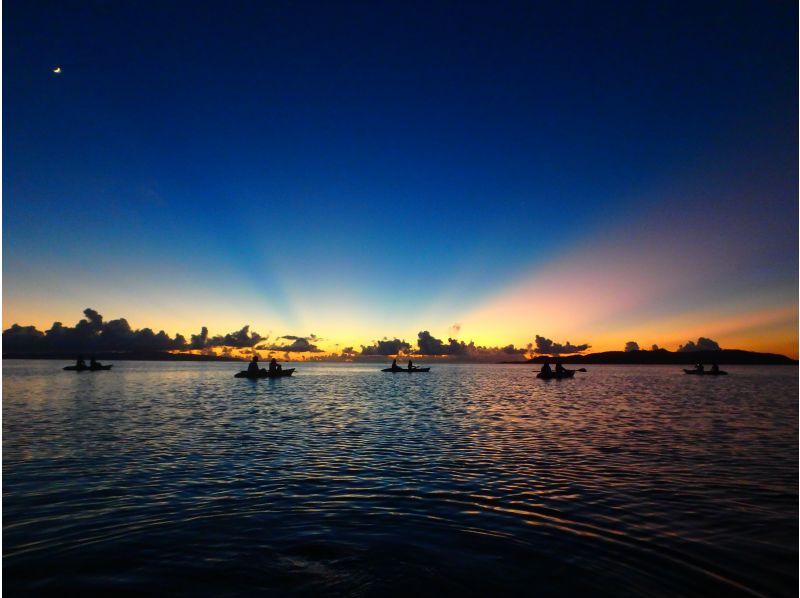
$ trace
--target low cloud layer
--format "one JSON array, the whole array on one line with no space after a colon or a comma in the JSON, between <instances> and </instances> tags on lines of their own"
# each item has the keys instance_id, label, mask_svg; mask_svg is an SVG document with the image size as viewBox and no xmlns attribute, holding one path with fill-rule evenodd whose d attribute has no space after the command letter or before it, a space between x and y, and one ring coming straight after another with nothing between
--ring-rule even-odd
<instances>
[{"instance_id":1,"label":"low cloud layer","mask_svg":"<svg viewBox=\"0 0 800 598\"><path fill-rule=\"evenodd\" d=\"M264 344L256 346L256 350L271 351L275 351L285 353L297 352L302 353L320 353L324 351L315 344L321 340L316 335L312 334L308 336L286 335L280 337L276 340L292 341L289 343L285 343Z\"/></svg>"},{"instance_id":2,"label":"low cloud layer","mask_svg":"<svg viewBox=\"0 0 800 598\"><path fill-rule=\"evenodd\" d=\"M106 351L119 352L139 352L182 350L203 350L215 347L226 347L247 348L266 339L255 332L250 332L249 326L228 334L209 337L208 329L204 327L188 341L179 333L173 338L164 331L154 332L151 328L132 329L127 320L123 318L107 321L94 309L88 308L83 311L85 317L76 323L74 327L65 326L60 322L54 322L50 329L43 332L32 326L22 326L15 324L3 332L3 351L7 353L86 353Z\"/></svg>"},{"instance_id":3,"label":"low cloud layer","mask_svg":"<svg viewBox=\"0 0 800 598\"><path fill-rule=\"evenodd\" d=\"M366 356L383 356L403 354L408 353L411 349L411 345L405 341L396 338L392 339L384 338L385 339L376 341L371 345L366 346L362 345L360 354Z\"/></svg>"},{"instance_id":4,"label":"low cloud layer","mask_svg":"<svg viewBox=\"0 0 800 598\"><path fill-rule=\"evenodd\" d=\"M535 346L531 345L530 348L533 353L543 355L556 355L580 353L589 349L592 346L588 344L573 345L568 341L563 344L555 342L549 339L536 334L535 341Z\"/></svg>"},{"instance_id":5,"label":"low cloud layer","mask_svg":"<svg viewBox=\"0 0 800 598\"><path fill-rule=\"evenodd\" d=\"M241 330L223 335L219 335L209 338L207 327L202 327L200 334L196 335L191 335L191 342L188 348L201 350L206 348L219 347L247 348L252 347L257 343L267 340L255 331L251 333L249 329L249 325L245 325Z\"/></svg>"},{"instance_id":6,"label":"low cloud layer","mask_svg":"<svg viewBox=\"0 0 800 598\"><path fill-rule=\"evenodd\" d=\"M720 345L715 341L711 339L703 337L700 337L697 342L689 341L684 345L682 345L678 348L678 352L686 352L709 351L717 351L721 350Z\"/></svg>"},{"instance_id":7,"label":"low cloud layer","mask_svg":"<svg viewBox=\"0 0 800 598\"><path fill-rule=\"evenodd\" d=\"M492 348L476 346L472 341L469 343L452 338L448 338L446 342L433 336L429 331L420 331L418 334L417 351L414 352L420 355L445 356L476 357L487 352L496 353L502 353L506 355L520 354L524 353L524 349L518 349L511 345L501 348Z\"/></svg>"},{"instance_id":8,"label":"low cloud layer","mask_svg":"<svg viewBox=\"0 0 800 598\"><path fill-rule=\"evenodd\" d=\"M428 330L418 332L417 350L413 354L428 356L449 356L457 359L483 361L506 360L514 356L521 356L526 353L526 349L518 348L511 344L503 347L488 347L475 345L473 341L467 343L451 337L444 341L433 336Z\"/></svg>"}]
</instances>

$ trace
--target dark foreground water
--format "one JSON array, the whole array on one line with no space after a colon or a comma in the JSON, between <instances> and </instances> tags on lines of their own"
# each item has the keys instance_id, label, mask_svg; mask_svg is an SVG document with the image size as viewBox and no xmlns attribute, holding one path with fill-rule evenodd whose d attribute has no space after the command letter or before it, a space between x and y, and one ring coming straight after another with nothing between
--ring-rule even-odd
<instances>
[{"instance_id":1,"label":"dark foreground water","mask_svg":"<svg viewBox=\"0 0 800 598\"><path fill-rule=\"evenodd\" d=\"M252 381L231 378L237 364L117 362L112 372L64 373L59 362L7 361L3 362L3 583L8 596L73 589L85 594L137 593L223 596L261 593L352 595L796 595L798 584L798 376L797 367L729 367L730 377L689 377L673 367L593 367L572 381L541 381L525 366L437 366L428 374L382 374L372 365L299 365L296 378Z\"/></svg>"}]
</instances>

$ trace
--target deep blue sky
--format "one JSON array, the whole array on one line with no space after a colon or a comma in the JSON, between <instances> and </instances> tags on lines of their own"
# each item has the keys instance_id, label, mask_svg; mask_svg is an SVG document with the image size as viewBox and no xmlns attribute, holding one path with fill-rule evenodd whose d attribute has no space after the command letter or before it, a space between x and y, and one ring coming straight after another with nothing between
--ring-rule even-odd
<instances>
[{"instance_id":1,"label":"deep blue sky","mask_svg":"<svg viewBox=\"0 0 800 598\"><path fill-rule=\"evenodd\" d=\"M4 3L4 311L6 318L50 321L88 305L131 313L146 295L154 318L176 288L217 295L208 305L227 309L220 287L254 308L241 321L257 320L261 297L286 326L319 326L296 311L297 300L375 305L377 322L410 317L444 296L448 305L470 306L585 241L629 222L632 228L655 211L708 219L707 235L764 254L748 274L755 282L768 264L779 284L797 279L797 6L791 2L550 2L247 2L51 2L10 0ZM130 296L130 310L113 294L123 287ZM675 231L677 247L698 242ZM722 211L726 225L714 224Z\"/></svg>"}]
</instances>

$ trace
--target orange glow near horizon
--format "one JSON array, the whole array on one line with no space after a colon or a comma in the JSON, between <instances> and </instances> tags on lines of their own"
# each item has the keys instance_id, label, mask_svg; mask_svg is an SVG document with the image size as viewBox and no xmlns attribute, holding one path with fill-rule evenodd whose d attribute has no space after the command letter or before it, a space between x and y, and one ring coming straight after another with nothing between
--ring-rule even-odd
<instances>
[{"instance_id":1,"label":"orange glow near horizon","mask_svg":"<svg viewBox=\"0 0 800 598\"><path fill-rule=\"evenodd\" d=\"M543 277L534 283L519 285L495 297L471 313L458 317L462 329L454 335L457 339L489 347L500 347L510 344L523 348L538 334L558 342L590 343L589 352L622 350L628 341L637 341L643 350L654 344L670 350L701 336L713 338L723 347L783 354L796 359L798 355L798 310L794 304L770 305L769 297L754 301L733 302L723 308L676 309L652 315L646 308L650 297L643 293L632 293L620 302L614 301L614 294L610 288L597 288L588 301L580 295L597 282L596 278L586 277L587 284L568 288L575 296L561 300L555 290L561 281L552 277ZM386 334L381 331L370 334L362 328L363 338L355 337L352 327L345 325L329 325L312 328L323 340L316 344L323 352L291 354L291 359L298 360L337 355L347 346L356 350L379 339L397 337L415 345L419 330L413 329ZM15 323L35 326L44 332L55 320L23 309L24 317L6 308L4 315L4 329ZM241 328L248 320L231 315L218 318L216 327L209 327L209 335L224 334ZM200 330L200 325L187 329L161 319L160 324L150 326L157 332L162 329L171 335L181 333L188 339ZM435 323L419 328L429 330L436 337L445 340L454 333L448 329L453 324ZM264 325L252 324L250 329L274 339L293 330L287 327L276 333ZM283 360L284 352L260 350L261 357L271 354ZM246 358L250 350L232 349L232 356ZM74 326L79 317L59 318L65 325ZM129 319L132 328L143 328L148 323ZM107 320L118 318L101 311ZM214 354L222 354L222 348L214 348Z\"/></svg>"}]
</instances>

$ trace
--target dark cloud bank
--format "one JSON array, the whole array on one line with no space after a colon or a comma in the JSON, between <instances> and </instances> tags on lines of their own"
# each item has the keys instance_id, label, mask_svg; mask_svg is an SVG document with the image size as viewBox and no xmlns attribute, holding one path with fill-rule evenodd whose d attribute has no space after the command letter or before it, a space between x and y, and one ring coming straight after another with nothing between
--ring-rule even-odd
<instances>
[{"instance_id":1,"label":"dark cloud bank","mask_svg":"<svg viewBox=\"0 0 800 598\"><path fill-rule=\"evenodd\" d=\"M191 335L190 341L178 333L173 338L162 330L156 333L151 328L132 329L125 318L107 321L96 311L88 307L84 312L85 317L73 327L65 326L60 322L56 322L44 333L33 326L22 326L15 324L3 332L3 353L31 353L118 352L154 352L176 350L203 350L215 347L246 348L266 339L246 326L239 330L225 335L210 336L207 327L203 327L199 333Z\"/></svg>"},{"instance_id":2,"label":"dark cloud bank","mask_svg":"<svg viewBox=\"0 0 800 598\"><path fill-rule=\"evenodd\" d=\"M72 327L55 322L50 329L43 332L32 326L13 325L3 332L3 350L5 354L33 355L48 354L106 353L111 352L132 353L176 351L198 351L211 353L211 349L220 348L226 353L236 349L254 349L261 352L290 353L303 353L314 356L325 352L317 345L322 339L312 334L307 336L287 335L278 337L273 341L246 326L228 334L211 336L205 326L196 334L192 334L188 340L179 334L172 337L162 330L155 333L151 328L132 329L125 318L106 321L95 309L87 308L82 319ZM519 360L539 354L557 355L569 352L576 353L587 349L589 344L577 345L557 343L536 335L536 344L531 343L524 347L509 345L502 347L484 347L451 338L444 340L434 337L428 330L419 332L416 344L396 338L385 338L360 347L360 351L352 347L345 347L337 357L341 359L371 360L382 359L391 355L437 357L453 360L482 361ZM457 332L460 327L455 324L450 330Z\"/></svg>"},{"instance_id":3,"label":"dark cloud bank","mask_svg":"<svg viewBox=\"0 0 800 598\"><path fill-rule=\"evenodd\" d=\"M342 353L357 359L391 355L440 357L456 360L488 360L509 359L509 356L520 356L526 353L526 349L509 345L505 347L490 347L476 346L473 342L467 343L450 337L445 341L435 337L428 331L419 331L416 348L409 342L397 338L391 339L385 338L367 346L362 345L359 353L354 352L351 347Z\"/></svg>"},{"instance_id":4,"label":"dark cloud bank","mask_svg":"<svg viewBox=\"0 0 800 598\"><path fill-rule=\"evenodd\" d=\"M385 356L409 353L411 350L411 345L404 340L396 339L391 339L384 338L383 340L375 341L371 346L366 346L362 345L360 355L367 356Z\"/></svg>"},{"instance_id":5,"label":"dark cloud bank","mask_svg":"<svg viewBox=\"0 0 800 598\"><path fill-rule=\"evenodd\" d=\"M72 327L56 322L44 333L33 326L22 326L15 324L3 332L3 354L64 354L117 352L122 353L144 353L174 351L198 351L211 353L214 348L222 348L224 353L237 349L255 349L260 351L314 353L323 352L316 345L321 339L314 335L304 336L289 335L278 337L274 343L269 343L269 337L250 330L249 324L229 334L212 336L204 325L197 334L192 334L188 341L181 333L172 337L162 330L156 333L150 328L132 329L125 318L106 321L96 310L88 308L83 311L85 317Z\"/></svg>"},{"instance_id":6,"label":"dark cloud bank","mask_svg":"<svg viewBox=\"0 0 800 598\"><path fill-rule=\"evenodd\" d=\"M367 346L362 345L360 353L356 353L349 348L348 356L357 359L391 355L437 357L457 361L493 361L520 360L525 357L532 357L538 354L557 355L582 352L589 348L588 344L577 345L556 343L543 337L536 335L536 344L530 343L524 347L517 347L512 344L500 347L491 347L476 345L472 340L468 343L454 338L441 339L434 337L427 329L418 333L416 348L409 342L396 338L385 338ZM460 329L459 325L454 325L451 330Z\"/></svg>"},{"instance_id":7,"label":"dark cloud bank","mask_svg":"<svg viewBox=\"0 0 800 598\"><path fill-rule=\"evenodd\" d=\"M688 352L711 351L717 351L721 350L720 345L715 341L708 338L700 337L697 342L689 341L686 344L679 347L678 352Z\"/></svg>"},{"instance_id":8,"label":"dark cloud bank","mask_svg":"<svg viewBox=\"0 0 800 598\"><path fill-rule=\"evenodd\" d=\"M256 345L255 349L259 351L274 351L286 353L293 352L297 352L320 353L324 351L315 344L321 340L313 334L306 337L291 335L281 336L276 340L292 341L288 342Z\"/></svg>"},{"instance_id":9,"label":"dark cloud bank","mask_svg":"<svg viewBox=\"0 0 800 598\"><path fill-rule=\"evenodd\" d=\"M535 347L531 348L533 353L545 355L558 355L580 353L588 350L591 346L588 344L573 345L568 341L564 344L553 342L552 340L536 335L535 340Z\"/></svg>"}]
</instances>

